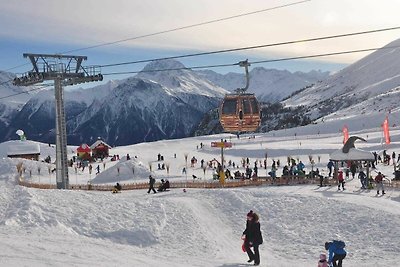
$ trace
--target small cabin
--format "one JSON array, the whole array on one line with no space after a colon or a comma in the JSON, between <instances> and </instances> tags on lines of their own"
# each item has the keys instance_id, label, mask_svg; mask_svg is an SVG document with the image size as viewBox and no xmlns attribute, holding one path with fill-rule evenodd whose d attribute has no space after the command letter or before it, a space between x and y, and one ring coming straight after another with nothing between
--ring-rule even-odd
<instances>
[{"instance_id":1,"label":"small cabin","mask_svg":"<svg viewBox=\"0 0 400 267\"><path fill-rule=\"evenodd\" d=\"M95 143L90 146L90 148L92 151L92 157L95 158L105 158L109 156L109 149L113 148L112 147L103 141L99 139Z\"/></svg>"},{"instance_id":2,"label":"small cabin","mask_svg":"<svg viewBox=\"0 0 400 267\"><path fill-rule=\"evenodd\" d=\"M39 161L40 152L40 148L39 144L34 142L25 140L24 141L18 140L14 140L16 141L11 141L9 145L8 146L7 156L10 158L21 158L33 160Z\"/></svg>"},{"instance_id":3,"label":"small cabin","mask_svg":"<svg viewBox=\"0 0 400 267\"><path fill-rule=\"evenodd\" d=\"M81 144L77 149L77 157L80 159L90 159L91 157L91 153L92 151L90 147L86 144Z\"/></svg>"}]
</instances>

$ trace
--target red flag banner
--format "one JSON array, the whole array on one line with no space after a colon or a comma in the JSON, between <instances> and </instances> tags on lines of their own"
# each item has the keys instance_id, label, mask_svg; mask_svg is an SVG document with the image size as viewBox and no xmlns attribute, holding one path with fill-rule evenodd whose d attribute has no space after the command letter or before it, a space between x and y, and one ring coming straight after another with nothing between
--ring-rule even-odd
<instances>
[{"instance_id":1,"label":"red flag banner","mask_svg":"<svg viewBox=\"0 0 400 267\"><path fill-rule=\"evenodd\" d=\"M349 138L349 134L347 125L344 125L343 129L342 130L344 136L343 143L345 144Z\"/></svg>"},{"instance_id":2,"label":"red flag banner","mask_svg":"<svg viewBox=\"0 0 400 267\"><path fill-rule=\"evenodd\" d=\"M386 144L390 144L390 141L389 126L388 118L387 115L384 121L382 127L383 125L383 131L385 139L385 142Z\"/></svg>"}]
</instances>

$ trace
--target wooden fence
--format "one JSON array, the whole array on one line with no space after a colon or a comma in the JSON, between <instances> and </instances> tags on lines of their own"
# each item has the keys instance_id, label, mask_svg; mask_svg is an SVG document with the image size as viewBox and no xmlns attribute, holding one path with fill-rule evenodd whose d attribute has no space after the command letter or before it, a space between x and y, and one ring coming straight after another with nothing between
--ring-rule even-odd
<instances>
[{"instance_id":1,"label":"wooden fence","mask_svg":"<svg viewBox=\"0 0 400 267\"><path fill-rule=\"evenodd\" d=\"M259 177L256 179L238 179L226 180L225 183L221 183L217 180L201 180L179 181L170 181L170 188L205 188L209 189L218 188L230 188L252 186L282 186L306 184L319 184L320 182L319 178L309 178L305 176L288 176L286 177L278 177L274 179L271 177ZM69 185L69 190L84 190L107 191L112 191L115 185L107 184L81 184ZM29 182L21 178L17 180L19 185L27 187L43 189L55 189L57 188L55 184L46 184ZM142 183L131 183L121 184L123 190L129 190L148 189L148 185L147 181ZM394 188L400 188L400 181L389 181L385 181L385 185ZM335 185L337 184L336 180L325 178L323 182L324 185ZM156 183L154 187L157 188L161 183Z\"/></svg>"}]
</instances>

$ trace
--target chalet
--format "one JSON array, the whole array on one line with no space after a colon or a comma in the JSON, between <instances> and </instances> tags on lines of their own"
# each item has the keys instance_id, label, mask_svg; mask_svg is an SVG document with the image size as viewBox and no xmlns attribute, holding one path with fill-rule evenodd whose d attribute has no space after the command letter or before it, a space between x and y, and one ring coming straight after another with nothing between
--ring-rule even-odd
<instances>
[{"instance_id":1,"label":"chalet","mask_svg":"<svg viewBox=\"0 0 400 267\"><path fill-rule=\"evenodd\" d=\"M91 149L87 144L81 144L77 149L77 157L80 159L90 159L92 150Z\"/></svg>"},{"instance_id":2,"label":"chalet","mask_svg":"<svg viewBox=\"0 0 400 267\"><path fill-rule=\"evenodd\" d=\"M105 158L109 156L109 149L113 148L112 147L100 139L98 139L95 143L90 146L90 148L92 151L92 157L95 158Z\"/></svg>"},{"instance_id":3,"label":"chalet","mask_svg":"<svg viewBox=\"0 0 400 267\"><path fill-rule=\"evenodd\" d=\"M8 146L7 156L10 158L22 158L39 161L40 152L40 148L39 144L32 141L26 141L17 140L13 141L10 141L9 145Z\"/></svg>"}]
</instances>

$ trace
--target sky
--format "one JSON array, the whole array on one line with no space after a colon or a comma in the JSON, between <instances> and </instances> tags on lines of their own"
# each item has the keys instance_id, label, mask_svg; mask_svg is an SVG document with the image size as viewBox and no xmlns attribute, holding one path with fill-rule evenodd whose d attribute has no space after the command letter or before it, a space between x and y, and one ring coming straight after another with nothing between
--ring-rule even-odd
<instances>
[{"instance_id":1,"label":"sky","mask_svg":"<svg viewBox=\"0 0 400 267\"><path fill-rule=\"evenodd\" d=\"M356 267L397 266L400 259L400 223L400 190L386 186L386 196L377 196L375 190L361 190L359 178L346 178L345 191L338 191L335 185L320 188L315 184L308 184L285 186L262 186L212 189L172 188L168 192L147 194L147 189L134 190L113 194L109 191L61 190L46 190L22 187L16 184L16 165L21 162L26 170L22 177L27 181L46 184L55 182L54 174L48 172L48 166L46 162L6 158L8 147L19 141L0 142L0 266L137 266L178 267L182 266L238 267L249 266L247 255L241 251L241 237L245 228L247 211L252 210L259 214L264 243L260 246L261 266L286 267L302 267L317 266L320 253L325 253L324 243L336 238L345 241L348 254L343 266ZM97 175L86 170L69 168L70 185L86 184L90 180L95 184L135 183L148 181L148 175L152 173L158 184L162 178L169 179L171 183L186 181L186 175L180 171L186 165L184 155L198 158L198 163L193 167L188 167L188 182L194 173L200 179L199 183L212 181L213 168L206 169L205 174L200 166L200 159L207 161L220 157L219 148L211 148L210 143L224 138L233 142L233 147L224 151L225 160L239 164L243 157L249 157L252 167L254 161L263 159L268 151L268 169L259 168L259 176L265 176L274 160L282 162L277 174L282 174L282 167L290 156L303 162L308 173L312 169L309 156L313 157L315 164L312 168L319 168L322 174L327 175L326 165L330 153L342 147L342 134L335 130L342 125L342 121L332 121L328 123L258 134L253 138L243 135L239 140L234 136L225 134L145 143L111 148L110 153L120 155L120 161L95 162L93 170L99 165L101 172ZM356 148L368 151L380 151L385 147L390 155L393 151L400 154L400 127L392 127L391 132L392 143L384 147L381 143L381 130L373 128L356 131L350 128L350 134L365 138L367 142L355 141ZM393 166L379 163L373 175L379 170L389 179L393 178ZM41 143L41 160L49 155L55 159L55 148ZM170 164L169 172L155 168L158 163ZM75 147L68 148L69 158L75 155ZM165 158L163 162L156 161L158 152ZM205 148L198 147L201 142ZM129 152L131 159L125 157ZM133 175L132 166L136 169Z\"/></svg>"},{"instance_id":2,"label":"sky","mask_svg":"<svg viewBox=\"0 0 400 267\"><path fill-rule=\"evenodd\" d=\"M299 40L310 38L379 29L399 26L397 11L400 7L400 2L395 0L378 1L370 0L359 1L349 0L311 0L307 1L293 0L225 0L215 1L209 0L187 1L172 0L130 1L126 0L104 1L53 1L49 0L27 1L20 0L12 1L0 0L0 22L2 26L0 30L0 69L20 73L31 70L31 65L28 60L23 58L22 53L54 54L59 53L88 56L84 65L102 65L219 50ZM381 47L398 38L399 30L313 42L307 42L239 52L187 58L180 60L187 66L199 66L221 64L232 64L245 59L253 61ZM357 53L346 55L252 65L293 71L308 71L312 70L337 71L367 55L367 53ZM180 30L108 45L104 44L187 26L254 12L269 9L270 10ZM138 71L143 68L143 64L104 68L100 71L105 74L128 71ZM213 69L223 74L230 71L243 72L239 67ZM119 79L128 75L107 75L106 79ZM98 45L104 45L96 48L83 49Z\"/></svg>"}]
</instances>

